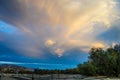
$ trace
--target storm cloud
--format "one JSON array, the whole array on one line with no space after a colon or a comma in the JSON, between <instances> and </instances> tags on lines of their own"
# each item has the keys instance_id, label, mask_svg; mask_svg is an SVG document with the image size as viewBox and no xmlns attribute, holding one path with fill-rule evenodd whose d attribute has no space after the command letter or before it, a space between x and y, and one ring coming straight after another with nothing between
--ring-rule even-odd
<instances>
[{"instance_id":1,"label":"storm cloud","mask_svg":"<svg viewBox=\"0 0 120 80\"><path fill-rule=\"evenodd\" d=\"M9 27L7 31L4 29L0 27L0 29L3 29L1 34L0 35L0 41L6 44L6 46L19 53L25 55L35 57L40 57L45 55L46 57L46 51L47 49L51 56L52 55L56 55L59 57L66 55L73 55L75 54L69 52L73 49L76 49L82 53L84 53L88 52L91 47L100 47L104 48L108 46L109 45L106 41L101 38L99 40L98 35L99 37L105 34L106 39L106 33L110 32L108 30L114 29L116 31L114 27L114 22L120 18L118 8L119 2L116 0L93 0L95 1L87 0L33 0L9 0L11 1L0 0L0 22L5 24L3 26L9 25ZM12 33L8 33L9 30L10 32L12 27ZM109 39L113 38L115 38L110 36ZM118 33L115 34L119 35Z\"/></svg>"}]
</instances>

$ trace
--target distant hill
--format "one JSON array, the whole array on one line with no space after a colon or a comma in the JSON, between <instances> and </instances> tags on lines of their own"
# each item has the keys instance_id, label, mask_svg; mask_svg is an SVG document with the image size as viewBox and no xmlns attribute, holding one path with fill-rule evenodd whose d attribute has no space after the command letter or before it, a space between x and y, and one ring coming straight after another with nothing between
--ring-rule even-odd
<instances>
[{"instance_id":1,"label":"distant hill","mask_svg":"<svg viewBox=\"0 0 120 80\"><path fill-rule=\"evenodd\" d=\"M33 72L33 69L28 68L21 66L10 64L4 64L0 65L0 70L1 72L10 73L16 73L21 72L19 73L29 72Z\"/></svg>"}]
</instances>

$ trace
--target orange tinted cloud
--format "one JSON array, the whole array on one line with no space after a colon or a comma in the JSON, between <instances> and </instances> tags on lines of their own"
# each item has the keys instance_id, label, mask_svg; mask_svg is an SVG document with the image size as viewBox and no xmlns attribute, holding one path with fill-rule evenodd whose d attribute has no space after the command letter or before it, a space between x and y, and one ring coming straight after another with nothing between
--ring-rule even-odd
<instances>
[{"instance_id":1,"label":"orange tinted cloud","mask_svg":"<svg viewBox=\"0 0 120 80\"><path fill-rule=\"evenodd\" d=\"M118 14L118 12L116 8L117 6L117 1L115 0L93 0L95 1L87 0L33 0L16 0L18 1L20 5L20 9L22 10L21 15L17 15L22 17L23 18L12 19L13 24L17 25L15 26L19 26L18 28L23 31L25 35L29 36L28 42L29 41L30 41L29 46L33 45L33 48L37 48L38 49L32 49L33 55L38 55L39 53L39 49L40 51L42 50L38 48L40 47L45 46L49 47L50 51L54 53L55 52L58 56L62 56L62 54L66 51L77 47L81 49L82 51L86 51L86 52L92 47L102 47L102 48L106 47L106 44L96 39L96 36L109 29L114 21L119 17ZM14 43L19 46L20 43L21 45L21 42L17 43L18 42ZM29 50L31 50L31 47L30 49L24 48L28 51ZM28 45L28 44L26 44L26 48ZM34 52L36 53L38 54L34 54Z\"/></svg>"}]
</instances>

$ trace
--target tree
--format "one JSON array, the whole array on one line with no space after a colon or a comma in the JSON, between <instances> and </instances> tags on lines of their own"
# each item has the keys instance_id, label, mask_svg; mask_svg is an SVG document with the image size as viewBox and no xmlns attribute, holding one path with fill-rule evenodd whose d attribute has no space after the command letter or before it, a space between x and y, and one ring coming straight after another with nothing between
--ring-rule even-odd
<instances>
[{"instance_id":1,"label":"tree","mask_svg":"<svg viewBox=\"0 0 120 80\"><path fill-rule=\"evenodd\" d=\"M103 75L110 76L114 76L118 77L120 73L120 45L115 45L114 47L106 48L108 49L104 50L101 48L91 48L91 49L89 53L90 54L88 62L82 63L84 64L80 64L79 63L78 68L81 74L88 75Z\"/></svg>"},{"instance_id":2,"label":"tree","mask_svg":"<svg viewBox=\"0 0 120 80\"><path fill-rule=\"evenodd\" d=\"M85 75L90 76L96 75L96 70L97 68L90 62L85 62L84 64L80 64L79 63L78 68L80 72L80 74L81 74Z\"/></svg>"}]
</instances>

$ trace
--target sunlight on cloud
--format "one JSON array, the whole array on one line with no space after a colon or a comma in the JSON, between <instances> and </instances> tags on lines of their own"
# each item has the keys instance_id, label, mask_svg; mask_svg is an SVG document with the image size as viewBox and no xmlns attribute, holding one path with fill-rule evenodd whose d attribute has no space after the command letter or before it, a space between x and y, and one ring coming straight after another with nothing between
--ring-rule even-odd
<instances>
[{"instance_id":1,"label":"sunlight on cloud","mask_svg":"<svg viewBox=\"0 0 120 80\"><path fill-rule=\"evenodd\" d=\"M57 57L61 57L64 51L63 49L59 49L59 48L55 50L55 53L59 56Z\"/></svg>"},{"instance_id":2,"label":"sunlight on cloud","mask_svg":"<svg viewBox=\"0 0 120 80\"><path fill-rule=\"evenodd\" d=\"M104 48L106 46L102 43L97 43L99 42L95 43L94 42L93 47L100 48Z\"/></svg>"},{"instance_id":3,"label":"sunlight on cloud","mask_svg":"<svg viewBox=\"0 0 120 80\"><path fill-rule=\"evenodd\" d=\"M54 45L55 43L55 41L48 39L50 40L46 40L45 42L45 46L50 47Z\"/></svg>"},{"instance_id":4,"label":"sunlight on cloud","mask_svg":"<svg viewBox=\"0 0 120 80\"><path fill-rule=\"evenodd\" d=\"M91 47L99 47L103 48L107 46L108 46L104 41L100 41L96 39L96 36L104 32L110 28L111 28L112 24L116 19L116 17L120 17L118 16L118 12L116 8L118 2L115 0L93 0L95 1L87 0L34 0L36 1L30 0L17 0L20 6L21 11L22 11L21 15L17 15L23 18L20 18L20 19L16 17L11 20L11 22L14 22L16 23L10 23L12 24L16 24L23 32L22 36L29 36L29 38L24 41L28 43L27 45L25 42L24 47L24 49L20 48L20 49L22 53L27 54L29 51L30 53L31 54L37 56L41 52L40 54L45 54L42 51L43 47L44 46L49 47L50 51L51 52L55 53L60 57L67 51L74 48L81 48L79 49L85 52L88 52ZM13 42L18 46L20 46L24 42L19 41L17 42ZM18 25L20 24L23 26L22 27ZM15 20L17 19L18 21L15 22ZM9 19L9 16L6 18ZM27 53L24 53L25 50ZM4 14L3 18L5 16ZM19 48L17 49L18 51L19 49Z\"/></svg>"}]
</instances>

